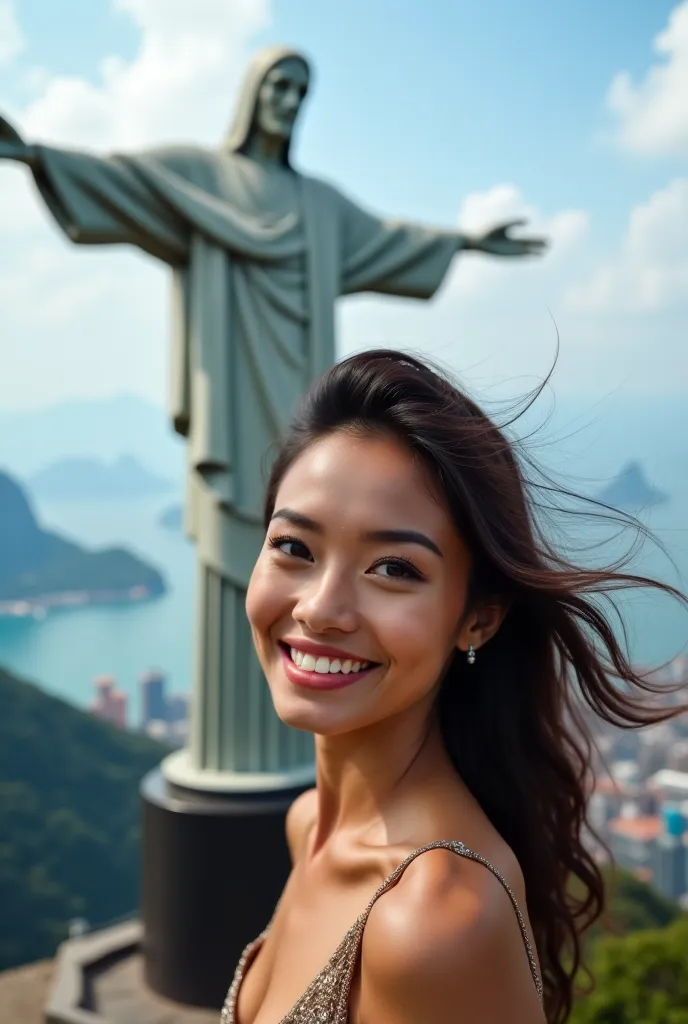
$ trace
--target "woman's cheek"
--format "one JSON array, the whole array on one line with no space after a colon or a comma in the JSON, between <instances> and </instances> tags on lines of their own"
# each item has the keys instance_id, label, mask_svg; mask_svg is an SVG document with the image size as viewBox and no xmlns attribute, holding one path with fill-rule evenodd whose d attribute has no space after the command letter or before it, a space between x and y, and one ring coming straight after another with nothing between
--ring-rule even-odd
<instances>
[{"instance_id":1,"label":"woman's cheek","mask_svg":"<svg viewBox=\"0 0 688 1024\"><path fill-rule=\"evenodd\" d=\"M416 609L403 610L398 606L394 609L396 613L391 615L379 623L378 635L384 646L397 661L415 661L418 656L423 654L432 646L433 622Z\"/></svg>"},{"instance_id":2,"label":"woman's cheek","mask_svg":"<svg viewBox=\"0 0 688 1024\"><path fill-rule=\"evenodd\" d=\"M268 585L267 574L263 565L259 561L254 569L248 585L245 604L247 616L253 627L259 629L269 627L276 595L275 588Z\"/></svg>"}]
</instances>

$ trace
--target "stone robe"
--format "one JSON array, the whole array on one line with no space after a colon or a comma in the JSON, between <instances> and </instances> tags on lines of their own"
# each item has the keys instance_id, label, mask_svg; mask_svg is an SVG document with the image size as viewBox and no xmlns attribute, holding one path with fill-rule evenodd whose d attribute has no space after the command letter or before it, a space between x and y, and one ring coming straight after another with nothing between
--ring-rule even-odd
<instances>
[{"instance_id":1,"label":"stone robe","mask_svg":"<svg viewBox=\"0 0 688 1024\"><path fill-rule=\"evenodd\" d=\"M256 671L243 604L248 579L262 542L261 509L270 448L286 428L300 396L335 360L334 309L337 296L366 291L429 299L440 285L458 246L458 233L382 220L361 209L332 186L281 165L260 163L230 149L168 148L138 154L103 157L39 146L34 176L47 206L72 242L87 244L129 243L170 265L173 271L174 331L171 365L170 415L175 429L188 440L185 530L196 543L199 562L199 630L196 675L204 680L203 715L195 719L196 768L220 771L262 771L307 762L312 756L311 737L285 738L266 724L265 701L271 700ZM200 703L197 684L193 701Z\"/></svg>"}]
</instances>

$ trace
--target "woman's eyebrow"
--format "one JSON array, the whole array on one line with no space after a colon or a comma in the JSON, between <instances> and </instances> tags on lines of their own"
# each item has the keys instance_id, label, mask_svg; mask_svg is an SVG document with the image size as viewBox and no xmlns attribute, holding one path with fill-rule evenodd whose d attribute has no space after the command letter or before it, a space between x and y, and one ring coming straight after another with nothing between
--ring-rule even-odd
<instances>
[{"instance_id":1,"label":"woman's eyebrow","mask_svg":"<svg viewBox=\"0 0 688 1024\"><path fill-rule=\"evenodd\" d=\"M374 541L396 543L410 543L419 545L426 548L441 558L443 557L441 550L434 541L420 531L405 529L385 529L367 532L363 535L363 539L367 541Z\"/></svg>"},{"instance_id":2,"label":"woman's eyebrow","mask_svg":"<svg viewBox=\"0 0 688 1024\"><path fill-rule=\"evenodd\" d=\"M441 550L434 541L420 531L405 529L383 529L365 532L361 538L366 541L397 543L410 543L422 546L434 553L439 557L443 557ZM306 515L285 507L273 513L272 519L282 519L294 525L321 535L325 532L321 525Z\"/></svg>"},{"instance_id":3,"label":"woman's eyebrow","mask_svg":"<svg viewBox=\"0 0 688 1024\"><path fill-rule=\"evenodd\" d=\"M289 508L285 507L273 513L271 520L278 519L282 519L294 525L311 531L320 534L324 533L323 527L314 520L303 514Z\"/></svg>"}]
</instances>

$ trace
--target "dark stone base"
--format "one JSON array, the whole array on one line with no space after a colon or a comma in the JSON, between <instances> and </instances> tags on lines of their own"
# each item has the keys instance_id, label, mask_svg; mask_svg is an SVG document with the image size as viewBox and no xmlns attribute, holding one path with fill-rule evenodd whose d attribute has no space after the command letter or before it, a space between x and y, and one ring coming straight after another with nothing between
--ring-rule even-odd
<instances>
[{"instance_id":1,"label":"dark stone base","mask_svg":"<svg viewBox=\"0 0 688 1024\"><path fill-rule=\"evenodd\" d=\"M143 810L142 920L145 981L153 992L183 1005L221 1009L242 949L266 927L291 870L285 831L285 813L292 802L306 787L286 791L246 794L199 793L168 784L158 768L142 779L141 791Z\"/></svg>"}]
</instances>

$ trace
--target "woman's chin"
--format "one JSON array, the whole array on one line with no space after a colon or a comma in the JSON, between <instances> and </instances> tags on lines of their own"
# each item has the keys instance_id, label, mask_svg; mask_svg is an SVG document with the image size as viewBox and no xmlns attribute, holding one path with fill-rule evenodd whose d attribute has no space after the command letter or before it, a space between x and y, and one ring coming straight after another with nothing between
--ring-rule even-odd
<instances>
[{"instance_id":1,"label":"woman's chin","mask_svg":"<svg viewBox=\"0 0 688 1024\"><path fill-rule=\"evenodd\" d=\"M351 715L341 708L336 709L323 706L322 702L314 701L307 691L303 694L278 694L272 690L273 704L276 714L284 724L298 730L320 735L331 735L350 731L354 726Z\"/></svg>"}]
</instances>

